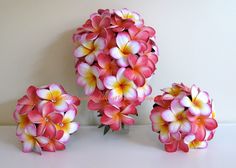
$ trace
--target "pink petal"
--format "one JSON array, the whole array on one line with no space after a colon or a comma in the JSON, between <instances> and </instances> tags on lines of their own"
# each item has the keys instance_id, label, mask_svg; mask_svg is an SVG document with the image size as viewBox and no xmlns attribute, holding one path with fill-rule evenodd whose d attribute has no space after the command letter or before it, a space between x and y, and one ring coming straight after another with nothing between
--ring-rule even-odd
<instances>
[{"instance_id":1,"label":"pink petal","mask_svg":"<svg viewBox=\"0 0 236 168\"><path fill-rule=\"evenodd\" d=\"M188 121L184 121L181 125L180 129L182 132L186 132L187 133L191 131L191 125Z\"/></svg>"},{"instance_id":2,"label":"pink petal","mask_svg":"<svg viewBox=\"0 0 236 168\"><path fill-rule=\"evenodd\" d=\"M179 103L179 99L176 99L172 101L171 104L171 111L175 114L176 114L180 113L184 111L184 107Z\"/></svg>"},{"instance_id":3,"label":"pink petal","mask_svg":"<svg viewBox=\"0 0 236 168\"><path fill-rule=\"evenodd\" d=\"M187 144L186 145L182 139L180 142L179 140L179 149L183 151L184 152L188 152L189 150L189 148Z\"/></svg>"},{"instance_id":4,"label":"pink petal","mask_svg":"<svg viewBox=\"0 0 236 168\"><path fill-rule=\"evenodd\" d=\"M47 89L38 89L37 92L37 94L40 98L48 100L51 100L52 98L51 92Z\"/></svg>"},{"instance_id":5,"label":"pink petal","mask_svg":"<svg viewBox=\"0 0 236 168\"><path fill-rule=\"evenodd\" d=\"M24 106L20 109L19 114L22 115L29 113L31 111L32 111L33 106L31 105L22 105Z\"/></svg>"},{"instance_id":6,"label":"pink petal","mask_svg":"<svg viewBox=\"0 0 236 168\"><path fill-rule=\"evenodd\" d=\"M185 96L180 100L180 104L185 107L191 107L192 105L192 101L188 98L190 97Z\"/></svg>"},{"instance_id":7,"label":"pink petal","mask_svg":"<svg viewBox=\"0 0 236 168\"><path fill-rule=\"evenodd\" d=\"M59 113L52 113L48 115L48 117L50 120L51 121L55 124L61 123L63 119L63 115Z\"/></svg>"},{"instance_id":8,"label":"pink petal","mask_svg":"<svg viewBox=\"0 0 236 168\"><path fill-rule=\"evenodd\" d=\"M130 37L128 33L124 32L120 33L119 32L116 38L116 42L119 48L122 49L124 48L126 44L130 41Z\"/></svg>"},{"instance_id":9,"label":"pink petal","mask_svg":"<svg viewBox=\"0 0 236 168\"><path fill-rule=\"evenodd\" d=\"M34 147L34 142L32 141L24 141L23 146L23 152L29 153L27 152L32 152Z\"/></svg>"},{"instance_id":10,"label":"pink petal","mask_svg":"<svg viewBox=\"0 0 236 168\"><path fill-rule=\"evenodd\" d=\"M118 120L114 122L110 125L110 128L114 131L116 131L120 130L121 124L119 120Z\"/></svg>"},{"instance_id":11,"label":"pink petal","mask_svg":"<svg viewBox=\"0 0 236 168\"><path fill-rule=\"evenodd\" d=\"M39 124L39 126L37 128L37 135L40 136L38 135L43 135L45 131L46 127L46 123L41 123L43 124Z\"/></svg>"},{"instance_id":12,"label":"pink petal","mask_svg":"<svg viewBox=\"0 0 236 168\"><path fill-rule=\"evenodd\" d=\"M74 55L79 58L85 56L91 52L91 51L83 46L82 46L78 47L78 48L74 50Z\"/></svg>"},{"instance_id":13,"label":"pink petal","mask_svg":"<svg viewBox=\"0 0 236 168\"><path fill-rule=\"evenodd\" d=\"M179 142L173 142L169 144L165 144L165 150L168 152L176 152L177 151L178 143Z\"/></svg>"},{"instance_id":14,"label":"pink petal","mask_svg":"<svg viewBox=\"0 0 236 168\"><path fill-rule=\"evenodd\" d=\"M148 78L152 75L152 71L149 67L145 66L143 66L139 68L140 73L146 78Z\"/></svg>"},{"instance_id":15,"label":"pink petal","mask_svg":"<svg viewBox=\"0 0 236 168\"><path fill-rule=\"evenodd\" d=\"M56 150L54 144L50 143L46 145L43 147L43 150L50 152L55 152Z\"/></svg>"},{"instance_id":16,"label":"pink petal","mask_svg":"<svg viewBox=\"0 0 236 168\"><path fill-rule=\"evenodd\" d=\"M110 118L112 118L114 114L118 113L121 111L119 109L113 106L109 105L105 107L104 112L106 115L107 116Z\"/></svg>"},{"instance_id":17,"label":"pink petal","mask_svg":"<svg viewBox=\"0 0 236 168\"><path fill-rule=\"evenodd\" d=\"M24 95L23 97L18 100L18 104L25 105L29 105L30 104L30 100L29 100L28 96Z\"/></svg>"},{"instance_id":18,"label":"pink petal","mask_svg":"<svg viewBox=\"0 0 236 168\"><path fill-rule=\"evenodd\" d=\"M199 92L199 90L194 84L191 88L191 92L192 100L194 100L197 96Z\"/></svg>"},{"instance_id":19,"label":"pink petal","mask_svg":"<svg viewBox=\"0 0 236 168\"><path fill-rule=\"evenodd\" d=\"M55 145L54 143L56 150L64 150L65 149L65 145L64 144L57 141L55 141Z\"/></svg>"},{"instance_id":20,"label":"pink petal","mask_svg":"<svg viewBox=\"0 0 236 168\"><path fill-rule=\"evenodd\" d=\"M50 139L54 137L55 137L56 133L56 128L53 124L49 123L47 123L45 127L45 130L44 135Z\"/></svg>"},{"instance_id":21,"label":"pink petal","mask_svg":"<svg viewBox=\"0 0 236 168\"><path fill-rule=\"evenodd\" d=\"M135 122L135 120L131 117L127 115L122 115L121 119L124 124L129 125L133 125Z\"/></svg>"},{"instance_id":22,"label":"pink petal","mask_svg":"<svg viewBox=\"0 0 236 168\"><path fill-rule=\"evenodd\" d=\"M45 103L42 107L42 116L44 117L53 112L54 112L54 104L50 102Z\"/></svg>"},{"instance_id":23,"label":"pink petal","mask_svg":"<svg viewBox=\"0 0 236 168\"><path fill-rule=\"evenodd\" d=\"M105 45L105 40L102 38L97 38L94 43L94 46L99 49L101 50L104 49L106 44Z\"/></svg>"},{"instance_id":24,"label":"pink petal","mask_svg":"<svg viewBox=\"0 0 236 168\"><path fill-rule=\"evenodd\" d=\"M102 104L100 103L95 103L94 101L90 100L88 103L88 109L91 110L100 110L102 108Z\"/></svg>"},{"instance_id":25,"label":"pink petal","mask_svg":"<svg viewBox=\"0 0 236 168\"><path fill-rule=\"evenodd\" d=\"M199 100L204 103L208 103L209 99L209 97L207 93L205 92L201 92L197 95L196 99Z\"/></svg>"},{"instance_id":26,"label":"pink petal","mask_svg":"<svg viewBox=\"0 0 236 168\"><path fill-rule=\"evenodd\" d=\"M132 80L136 79L137 74L136 73L136 72L129 68L126 68L124 72L124 76L129 79Z\"/></svg>"},{"instance_id":27,"label":"pink petal","mask_svg":"<svg viewBox=\"0 0 236 168\"><path fill-rule=\"evenodd\" d=\"M136 55L129 55L128 58L128 62L132 68L135 66L138 59Z\"/></svg>"},{"instance_id":28,"label":"pink petal","mask_svg":"<svg viewBox=\"0 0 236 168\"><path fill-rule=\"evenodd\" d=\"M124 78L124 74L125 68L120 68L117 73L116 78L117 76L117 81L119 82L123 80Z\"/></svg>"},{"instance_id":29,"label":"pink petal","mask_svg":"<svg viewBox=\"0 0 236 168\"><path fill-rule=\"evenodd\" d=\"M112 76L109 76L104 79L104 84L107 89L113 89L114 88L114 84L117 82L116 77Z\"/></svg>"},{"instance_id":30,"label":"pink petal","mask_svg":"<svg viewBox=\"0 0 236 168\"><path fill-rule=\"evenodd\" d=\"M77 78L77 83L81 86L85 86L87 83L84 77L80 76Z\"/></svg>"},{"instance_id":31,"label":"pink petal","mask_svg":"<svg viewBox=\"0 0 236 168\"><path fill-rule=\"evenodd\" d=\"M213 130L217 128L218 126L218 125L215 119L211 118L207 118L204 120L205 126L205 128L209 130Z\"/></svg>"},{"instance_id":32,"label":"pink petal","mask_svg":"<svg viewBox=\"0 0 236 168\"><path fill-rule=\"evenodd\" d=\"M126 57L121 57L123 58L119 58L117 61L117 64L122 67L127 67L129 65Z\"/></svg>"},{"instance_id":33,"label":"pink petal","mask_svg":"<svg viewBox=\"0 0 236 168\"><path fill-rule=\"evenodd\" d=\"M99 54L97 58L97 59L99 66L102 66L100 67L105 68L107 64L110 64L110 60L111 61L109 57L107 55L103 54Z\"/></svg>"},{"instance_id":34,"label":"pink petal","mask_svg":"<svg viewBox=\"0 0 236 168\"><path fill-rule=\"evenodd\" d=\"M197 140L202 141L204 140L206 135L206 131L204 127L202 126L198 126L197 132L195 133L196 137Z\"/></svg>"},{"instance_id":35,"label":"pink petal","mask_svg":"<svg viewBox=\"0 0 236 168\"><path fill-rule=\"evenodd\" d=\"M120 50L119 48L115 47L110 49L110 54L113 58L118 59L125 57L124 56L124 55Z\"/></svg>"},{"instance_id":36,"label":"pink petal","mask_svg":"<svg viewBox=\"0 0 236 168\"><path fill-rule=\"evenodd\" d=\"M71 122L69 125L69 133L72 134L76 132L79 128L79 124L75 122Z\"/></svg>"},{"instance_id":37,"label":"pink petal","mask_svg":"<svg viewBox=\"0 0 236 168\"><path fill-rule=\"evenodd\" d=\"M125 107L121 113L124 114L128 115L129 114L135 114L136 113L136 109L134 105L129 105Z\"/></svg>"},{"instance_id":38,"label":"pink petal","mask_svg":"<svg viewBox=\"0 0 236 168\"><path fill-rule=\"evenodd\" d=\"M129 41L125 47L128 48L130 49L128 50L132 53L130 54L135 54L139 52L141 47L140 48L140 44L136 41Z\"/></svg>"},{"instance_id":39,"label":"pink petal","mask_svg":"<svg viewBox=\"0 0 236 168\"><path fill-rule=\"evenodd\" d=\"M38 110L37 111L36 109L28 113L29 120L34 123L41 123L43 118L41 114Z\"/></svg>"},{"instance_id":40,"label":"pink petal","mask_svg":"<svg viewBox=\"0 0 236 168\"><path fill-rule=\"evenodd\" d=\"M135 100L137 97L137 92L134 88L130 88L127 92L124 93L124 97L128 99L129 100Z\"/></svg>"},{"instance_id":41,"label":"pink petal","mask_svg":"<svg viewBox=\"0 0 236 168\"><path fill-rule=\"evenodd\" d=\"M211 114L212 110L209 104L203 104L200 110L200 113L203 115L207 116Z\"/></svg>"},{"instance_id":42,"label":"pink petal","mask_svg":"<svg viewBox=\"0 0 236 168\"><path fill-rule=\"evenodd\" d=\"M136 74L134 81L134 82L137 87L141 87L144 86L145 82L146 82L144 77L140 74Z\"/></svg>"},{"instance_id":43,"label":"pink petal","mask_svg":"<svg viewBox=\"0 0 236 168\"><path fill-rule=\"evenodd\" d=\"M176 121L171 123L170 122L169 129L171 133L175 133L179 130L181 125L180 122Z\"/></svg>"},{"instance_id":44,"label":"pink petal","mask_svg":"<svg viewBox=\"0 0 236 168\"><path fill-rule=\"evenodd\" d=\"M26 128L27 134L31 135L32 136L36 136L36 128L35 124L29 124Z\"/></svg>"},{"instance_id":45,"label":"pink petal","mask_svg":"<svg viewBox=\"0 0 236 168\"><path fill-rule=\"evenodd\" d=\"M103 115L100 120L101 123L105 125L109 125L113 124L113 120L105 115Z\"/></svg>"},{"instance_id":46,"label":"pink petal","mask_svg":"<svg viewBox=\"0 0 236 168\"><path fill-rule=\"evenodd\" d=\"M162 117L165 121L170 122L175 121L176 120L175 116L171 110L167 110L162 113Z\"/></svg>"},{"instance_id":47,"label":"pink petal","mask_svg":"<svg viewBox=\"0 0 236 168\"><path fill-rule=\"evenodd\" d=\"M110 91L108 95L108 99L111 104L118 102L120 102L122 100L123 96L123 95L118 92L116 92L118 91L114 89Z\"/></svg>"}]
</instances>

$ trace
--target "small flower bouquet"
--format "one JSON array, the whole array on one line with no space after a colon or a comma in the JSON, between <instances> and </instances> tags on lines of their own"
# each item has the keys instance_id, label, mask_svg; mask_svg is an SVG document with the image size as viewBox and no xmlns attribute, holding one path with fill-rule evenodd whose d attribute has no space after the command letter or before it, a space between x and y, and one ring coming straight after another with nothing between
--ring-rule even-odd
<instances>
[{"instance_id":1,"label":"small flower bouquet","mask_svg":"<svg viewBox=\"0 0 236 168\"><path fill-rule=\"evenodd\" d=\"M41 150L53 152L57 150L61 150L65 149L65 144L69 139L70 135L78 130L79 124L73 121L77 113L77 107L80 103L80 101L77 97L67 94L62 86L56 84L53 84L39 88L34 86L30 86L27 90L26 95L19 99L14 114L14 119L18 124L16 134L18 138L23 144L23 152L31 152L33 151L41 155Z\"/></svg>"},{"instance_id":2,"label":"small flower bouquet","mask_svg":"<svg viewBox=\"0 0 236 168\"><path fill-rule=\"evenodd\" d=\"M173 84L172 87L168 88L162 90L164 93L155 97L155 103L152 111L151 112L150 118L152 122L152 127L153 131L159 133L159 140L164 144L166 152L174 152L179 149L185 152L189 152L189 148L207 148L207 142L213 138L215 131L218 125L215 119L215 114L212 101L209 96L207 92L201 90L194 85L190 88L189 88L183 84Z\"/></svg>"},{"instance_id":3,"label":"small flower bouquet","mask_svg":"<svg viewBox=\"0 0 236 168\"><path fill-rule=\"evenodd\" d=\"M155 31L153 28L144 25L144 20L135 12L130 11L126 9L109 11L100 9L97 13L92 14L82 27L79 27L73 37L76 48L74 51L74 55L76 59L76 63L77 83L84 88L85 94L89 96L88 108L91 110L97 110L101 123L100 127L105 126L104 130L104 134L111 129L114 131L118 131L125 125L130 125L134 124L134 120L130 115L137 115L136 106L142 103L146 97L151 93L151 88L147 83L148 78L150 78L156 69L155 65L158 60L158 51L155 42Z\"/></svg>"}]
</instances>

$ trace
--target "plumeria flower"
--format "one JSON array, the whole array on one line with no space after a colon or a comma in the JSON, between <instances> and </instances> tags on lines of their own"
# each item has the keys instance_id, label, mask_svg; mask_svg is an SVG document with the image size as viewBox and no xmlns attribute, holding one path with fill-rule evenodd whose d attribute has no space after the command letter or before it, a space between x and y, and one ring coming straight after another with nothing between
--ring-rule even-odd
<instances>
[{"instance_id":1,"label":"plumeria flower","mask_svg":"<svg viewBox=\"0 0 236 168\"><path fill-rule=\"evenodd\" d=\"M108 99L111 104L115 102L120 102L123 98L124 97L128 99L129 100L133 100L137 98L137 92L134 88L132 81L128 80L124 75L125 68L120 68L117 73L117 76L109 76L104 79L104 84L107 89L111 89L110 93L109 91Z\"/></svg>"},{"instance_id":2,"label":"plumeria flower","mask_svg":"<svg viewBox=\"0 0 236 168\"><path fill-rule=\"evenodd\" d=\"M163 111L164 111L166 110L160 107L155 107L151 112L150 119L152 122L152 130L155 132L159 132L160 134L159 133L159 138L161 142L166 143L170 141L170 134L168 124L165 120L164 121L161 115Z\"/></svg>"},{"instance_id":3,"label":"plumeria flower","mask_svg":"<svg viewBox=\"0 0 236 168\"><path fill-rule=\"evenodd\" d=\"M30 121L27 114L22 115L21 116L17 110L14 112L14 116L15 122L16 120L18 124L17 126L16 135L18 136L22 134L26 128L32 125L34 123L30 123L32 122Z\"/></svg>"},{"instance_id":4,"label":"plumeria flower","mask_svg":"<svg viewBox=\"0 0 236 168\"><path fill-rule=\"evenodd\" d=\"M142 87L145 83L145 79L150 77L152 74L152 70L147 66L148 58L143 56L142 57L138 57L134 55L129 55L128 57L128 61L131 67L132 68L126 68L124 73L125 77L126 77L131 80L135 83L137 87Z\"/></svg>"},{"instance_id":5,"label":"plumeria flower","mask_svg":"<svg viewBox=\"0 0 236 168\"><path fill-rule=\"evenodd\" d=\"M66 111L68 109L68 105L67 101L70 96L64 93L64 91L59 85L55 84L51 84L49 87L49 89L42 88L37 90L37 94L40 98L45 100L46 101L42 101L41 104L42 106L45 103L50 102L54 104L55 110L62 112Z\"/></svg>"},{"instance_id":6,"label":"plumeria flower","mask_svg":"<svg viewBox=\"0 0 236 168\"><path fill-rule=\"evenodd\" d=\"M141 102L143 102L147 96L149 96L151 94L152 90L151 86L146 83L145 82L144 86L140 87L137 88L138 100Z\"/></svg>"},{"instance_id":7,"label":"plumeria flower","mask_svg":"<svg viewBox=\"0 0 236 168\"><path fill-rule=\"evenodd\" d=\"M185 111L184 113L185 108L184 107L180 105L179 100L180 99L176 99L171 102L171 106L170 110L167 110L162 113L162 118L167 122L171 122L169 126L169 129L171 133L175 133L179 131L186 132L186 133L191 131L191 125L187 118Z\"/></svg>"},{"instance_id":8,"label":"plumeria flower","mask_svg":"<svg viewBox=\"0 0 236 168\"><path fill-rule=\"evenodd\" d=\"M128 114L133 113L135 110L134 106L130 105L125 108L126 109L121 110L113 106L109 105L104 109L104 114L101 118L101 123L105 125L109 125L110 127L113 131L120 130L121 126L122 123L126 125L133 125L134 123L134 119L132 117L128 116Z\"/></svg>"},{"instance_id":9,"label":"plumeria flower","mask_svg":"<svg viewBox=\"0 0 236 168\"><path fill-rule=\"evenodd\" d=\"M200 148L198 149L206 148L207 146L207 142L205 141L201 141L197 140L195 135L194 134L191 134L187 135L184 139L184 143L188 145L189 147L189 148L193 149Z\"/></svg>"},{"instance_id":10,"label":"plumeria flower","mask_svg":"<svg viewBox=\"0 0 236 168\"><path fill-rule=\"evenodd\" d=\"M37 129L37 134L40 135L44 134L45 131L48 134L54 135L56 131L55 123L56 124L61 123L63 118L63 115L58 112L53 111L55 110L53 104L50 102L47 103L45 103L42 107L42 112L36 109L30 112L29 112L28 116L31 122L38 124L39 124L38 128Z\"/></svg>"},{"instance_id":11,"label":"plumeria flower","mask_svg":"<svg viewBox=\"0 0 236 168\"><path fill-rule=\"evenodd\" d=\"M114 75L117 73L118 69L119 69L117 64L116 61L111 59L111 57L105 54L102 53L98 55L97 60L99 66L101 67L100 76L105 77L103 76Z\"/></svg>"},{"instance_id":12,"label":"plumeria flower","mask_svg":"<svg viewBox=\"0 0 236 168\"><path fill-rule=\"evenodd\" d=\"M128 33L124 32L120 33L119 32L116 38L117 47L113 47L110 51L111 56L119 61L116 62L121 66L124 67L128 66L128 64L127 57L131 54L135 54L139 52L140 48L140 44L136 41L131 40L131 39Z\"/></svg>"},{"instance_id":13,"label":"plumeria flower","mask_svg":"<svg viewBox=\"0 0 236 168\"><path fill-rule=\"evenodd\" d=\"M20 139L23 143L23 152L31 152L33 151L39 154L41 154L41 146L47 145L49 141L49 139L43 136L37 136L36 132L36 128L35 125L31 125L29 128L28 126L24 133L20 135Z\"/></svg>"},{"instance_id":14,"label":"plumeria flower","mask_svg":"<svg viewBox=\"0 0 236 168\"><path fill-rule=\"evenodd\" d=\"M33 86L30 86L27 90L27 95L23 96L22 98L18 100L18 105L21 105L21 110L20 108L19 114L26 114L31 111L32 111L35 106L38 102L38 98L36 94L36 92L37 88Z\"/></svg>"},{"instance_id":15,"label":"plumeria flower","mask_svg":"<svg viewBox=\"0 0 236 168\"><path fill-rule=\"evenodd\" d=\"M189 151L189 147L188 146L184 141L179 133L175 134L172 134L170 143L166 143L165 146L165 150L168 152L174 152L178 150L176 149L179 149L184 152L188 152Z\"/></svg>"},{"instance_id":16,"label":"plumeria flower","mask_svg":"<svg viewBox=\"0 0 236 168\"><path fill-rule=\"evenodd\" d=\"M143 24L143 21L138 13L129 11L129 10L125 8L120 10L115 10L115 14L116 14L123 19L130 19L134 21L135 23L135 25L139 26Z\"/></svg>"},{"instance_id":17,"label":"plumeria flower","mask_svg":"<svg viewBox=\"0 0 236 168\"><path fill-rule=\"evenodd\" d=\"M187 96L183 97L181 101L180 100L181 104L185 107L188 107L191 114L196 115L208 115L212 112L211 109L210 105L208 104L209 102L209 97L207 93L203 91L200 91L194 84L191 89L191 99Z\"/></svg>"},{"instance_id":18,"label":"plumeria flower","mask_svg":"<svg viewBox=\"0 0 236 168\"><path fill-rule=\"evenodd\" d=\"M189 115L188 118L192 123L192 131L195 135L197 140L203 141L206 137L207 131L211 131L215 130L218 126L218 125L215 119L214 118L210 118L207 116L202 115L200 116L193 116Z\"/></svg>"},{"instance_id":19,"label":"plumeria flower","mask_svg":"<svg viewBox=\"0 0 236 168\"><path fill-rule=\"evenodd\" d=\"M163 92L165 92L164 96L163 94L163 99L168 100L172 100L176 97L182 92L190 92L188 88L183 84L182 83L180 84L175 83L171 85L173 86L171 87L162 89Z\"/></svg>"},{"instance_id":20,"label":"plumeria flower","mask_svg":"<svg viewBox=\"0 0 236 168\"><path fill-rule=\"evenodd\" d=\"M86 95L90 95L95 91L96 87L102 90L104 89L103 83L102 82L99 78L100 72L99 68L96 66L89 66L89 65L85 63L80 63L78 67L78 72L80 76L78 77L77 82L80 85L85 87L85 93Z\"/></svg>"},{"instance_id":21,"label":"plumeria flower","mask_svg":"<svg viewBox=\"0 0 236 168\"><path fill-rule=\"evenodd\" d=\"M106 46L105 41L103 38L97 38L95 41L91 40L86 40L84 36L82 36L81 39L81 45L74 51L74 55L79 58L84 57L85 57L85 59L88 64L92 64L94 61L96 57L105 47Z\"/></svg>"},{"instance_id":22,"label":"plumeria flower","mask_svg":"<svg viewBox=\"0 0 236 168\"><path fill-rule=\"evenodd\" d=\"M65 145L62 141L61 143L60 140L63 136L64 132L62 130L58 130L54 135L50 134L48 134L45 132L44 136L49 138L49 142L44 146L43 145L43 150L51 152L55 152L57 150L63 150L65 149Z\"/></svg>"},{"instance_id":23,"label":"plumeria flower","mask_svg":"<svg viewBox=\"0 0 236 168\"><path fill-rule=\"evenodd\" d=\"M93 94L91 96L90 94L90 99L88 103L88 109L92 110L96 110L101 113L108 104L108 98L106 93L104 94L100 91L99 90L95 90Z\"/></svg>"},{"instance_id":24,"label":"plumeria flower","mask_svg":"<svg viewBox=\"0 0 236 168\"><path fill-rule=\"evenodd\" d=\"M75 118L77 111L72 106L65 114L61 123L58 123L56 126L57 130L62 130L64 133L61 139L59 140L62 142L67 142L69 140L70 134L72 134L76 132L79 128L79 124L77 122L73 122L73 121Z\"/></svg>"},{"instance_id":25,"label":"plumeria flower","mask_svg":"<svg viewBox=\"0 0 236 168\"><path fill-rule=\"evenodd\" d=\"M125 29L129 29L134 23L135 22L129 19L127 20L126 18L125 20L121 18L122 17L116 15L112 15L111 20L111 24L113 25L109 27L115 32L121 32L125 30Z\"/></svg>"}]
</instances>

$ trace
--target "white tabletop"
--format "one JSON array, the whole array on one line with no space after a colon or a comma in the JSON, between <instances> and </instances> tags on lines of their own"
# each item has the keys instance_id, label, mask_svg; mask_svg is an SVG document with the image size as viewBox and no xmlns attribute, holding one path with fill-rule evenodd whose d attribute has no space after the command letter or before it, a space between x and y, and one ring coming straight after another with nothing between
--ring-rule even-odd
<instances>
[{"instance_id":1,"label":"white tabletop","mask_svg":"<svg viewBox=\"0 0 236 168\"><path fill-rule=\"evenodd\" d=\"M70 142L67 146L66 150L53 153L48 152L44 152L41 156L34 153L25 153L21 152L21 145L17 140L15 136L15 126L0 126L0 167L5 168L23 167L26 168L78 168L126 168L130 167L141 168L171 168L175 167L182 168L202 168L206 167L209 168L236 167L236 149L235 145L236 141L236 125L230 124L220 125L216 132L215 138L210 142L208 148L203 150L192 150L188 153L179 152L173 153L168 153L163 150L163 146L158 141L156 137L158 135L151 131L150 125L144 126L134 126L130 128L129 133L124 134L112 133L103 136L102 129L99 129L93 126L84 126L75 134L71 137Z\"/></svg>"}]
</instances>

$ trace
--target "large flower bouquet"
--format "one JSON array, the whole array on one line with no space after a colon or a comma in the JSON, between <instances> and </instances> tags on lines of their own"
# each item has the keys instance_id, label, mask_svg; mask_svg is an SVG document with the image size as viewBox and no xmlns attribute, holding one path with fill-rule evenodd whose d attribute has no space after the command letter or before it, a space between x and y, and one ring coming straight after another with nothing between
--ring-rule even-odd
<instances>
[{"instance_id":1,"label":"large flower bouquet","mask_svg":"<svg viewBox=\"0 0 236 168\"><path fill-rule=\"evenodd\" d=\"M42 149L46 151L53 152L57 150L61 150L65 149L65 145L68 141L71 134L77 131L79 127L78 123L73 121L77 113L77 107L80 103L80 101L77 97L69 95L62 86L55 84L49 85L38 88L34 86L30 86L27 90L27 94L22 97L18 101L14 115L14 120L18 123L17 130L16 134L18 138L23 144L23 152L29 152L33 151L40 154Z\"/></svg>"},{"instance_id":2,"label":"large flower bouquet","mask_svg":"<svg viewBox=\"0 0 236 168\"><path fill-rule=\"evenodd\" d=\"M207 142L213 138L215 131L218 125L215 119L214 120L215 114L212 101L209 96L207 92L201 90L194 85L190 88L182 84L178 84L174 83L170 88L163 89L163 94L155 97L155 102L153 110L151 112L150 118L152 122L152 127L153 131L159 133L159 139L165 146L165 150L168 152L174 152L179 149L185 152L188 152L190 148L207 148Z\"/></svg>"},{"instance_id":3,"label":"large flower bouquet","mask_svg":"<svg viewBox=\"0 0 236 168\"><path fill-rule=\"evenodd\" d=\"M73 39L76 46L74 53L76 60L77 83L84 88L85 94L89 97L88 108L91 110L96 110L99 114L101 123L100 127L105 126L104 133L106 133L110 128L114 131L118 131L125 125L130 125L134 124L134 120L130 115L137 115L136 106L142 103L146 97L151 94L151 88L147 83L147 79L151 77L155 70L158 59L158 50L155 41L155 31L153 28L144 25L144 21L138 13L130 11L126 9L109 11L100 9L97 13L93 13L83 26L78 28L76 32L73 36Z\"/></svg>"}]
</instances>

